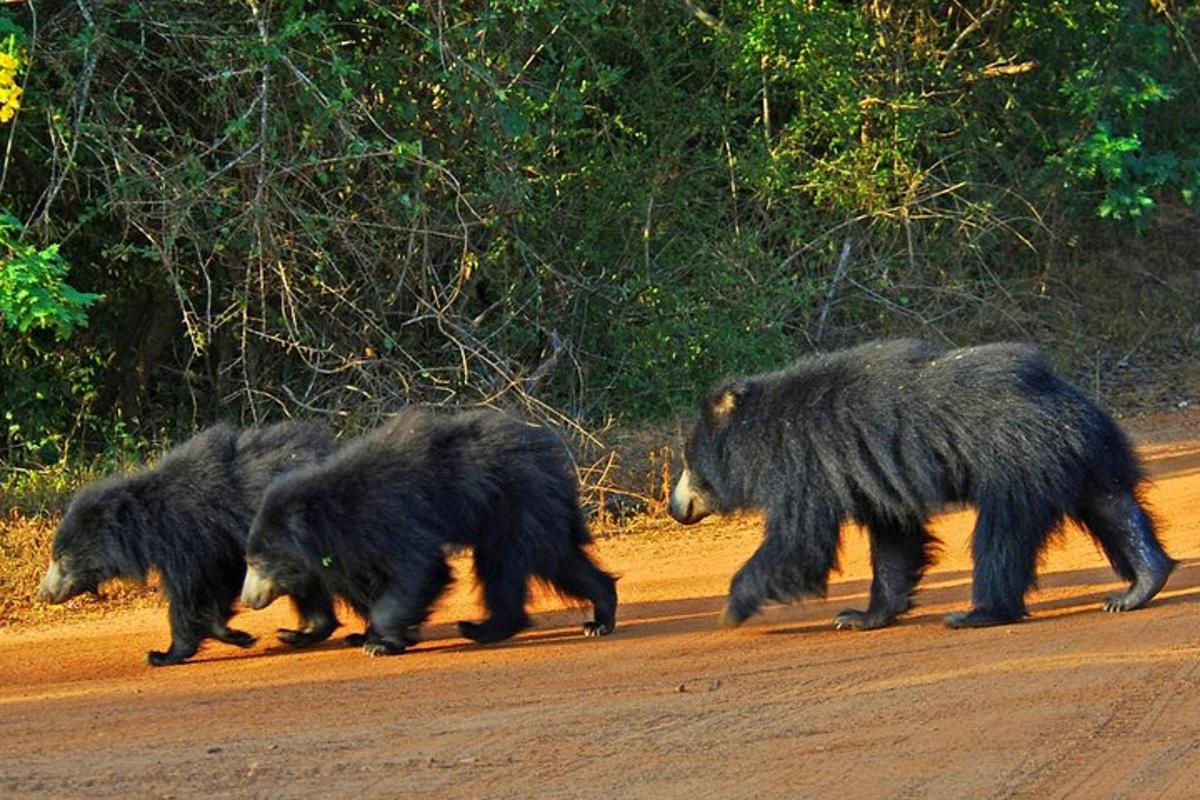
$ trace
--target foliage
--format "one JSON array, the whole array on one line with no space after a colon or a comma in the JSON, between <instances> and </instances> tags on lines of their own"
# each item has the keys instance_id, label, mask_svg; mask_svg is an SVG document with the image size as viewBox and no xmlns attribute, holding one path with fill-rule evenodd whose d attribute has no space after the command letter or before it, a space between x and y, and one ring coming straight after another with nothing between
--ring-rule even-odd
<instances>
[{"instance_id":1,"label":"foliage","mask_svg":"<svg viewBox=\"0 0 1200 800\"><path fill-rule=\"evenodd\" d=\"M58 459L68 446L91 453L189 430L218 417L252 421L285 414L324 416L353 429L410 399L517 404L573 433L580 444L609 418L655 419L693 402L696 388L721 374L775 366L795 351L899 330L935 337L1038 336L1046 302L1062 303L1071 244L1147 230L1162 205L1197 208L1200 179L1200 11L1191 3L1096 0L1062 3L847 3L828 0L733 0L669 3L517 0L395 4L373 0L238 2L39 3L36 32L27 7L0 11L0 36L25 35L31 63L2 183L7 207L29 229L16 240L40 241L38 283L63 313L82 312L88 293L54 295L57 241L77 283L104 297L86 334L43 346L35 336L3 351L10 462L35 465ZM42 321L73 325L81 318L49 314Z\"/></svg>"},{"instance_id":2,"label":"foliage","mask_svg":"<svg viewBox=\"0 0 1200 800\"><path fill-rule=\"evenodd\" d=\"M23 334L38 328L52 329L59 341L65 340L76 328L87 325L85 309L101 298L98 294L80 292L64 282L69 266L59 253L59 246L54 244L42 249L21 242L22 224L10 214L0 212L0 264L4 265L0 277L0 319Z\"/></svg>"},{"instance_id":3,"label":"foliage","mask_svg":"<svg viewBox=\"0 0 1200 800\"><path fill-rule=\"evenodd\" d=\"M1167 67L1174 62L1170 12L1164 4L1161 16L1148 18L1141 4L1111 2L1085 3L1081 9L1050 18L1061 28L1085 29L1091 34L1070 53L1071 60L1060 64L1063 79L1058 90L1068 113L1061 120L1046 159L1049 176L1070 194L1092 192L1097 198L1089 202L1100 217L1129 220L1140 230L1159 190L1173 186L1189 204L1197 203L1194 188L1200 180L1200 149L1195 140L1176 135L1175 124L1194 131L1194 115L1179 116L1179 102L1195 102L1197 62L1186 72ZM1033 11L1025 26L1045 36L1044 12Z\"/></svg>"},{"instance_id":4,"label":"foliage","mask_svg":"<svg viewBox=\"0 0 1200 800\"><path fill-rule=\"evenodd\" d=\"M47 446L55 447L63 440L62 429L73 410L68 403L56 403L48 396L55 373L68 377L70 371L48 365L74 361L74 353L45 346L32 332L43 330L53 331L57 344L64 342L76 329L88 325L85 310L103 296L79 291L65 282L70 267L60 253L58 243L40 248L24 241L26 230L18 218L0 209L0 327L8 327L9 333L0 333L0 362L6 378L0 388L4 409L5 437L10 458L18 447L28 455ZM20 109L23 88L16 83L22 60L18 43L24 39L9 19L0 17L0 36L6 36L6 45L0 51L0 123L10 122ZM20 480L8 479L4 484L12 490ZM30 429L23 428L22 419L31 421Z\"/></svg>"}]
</instances>

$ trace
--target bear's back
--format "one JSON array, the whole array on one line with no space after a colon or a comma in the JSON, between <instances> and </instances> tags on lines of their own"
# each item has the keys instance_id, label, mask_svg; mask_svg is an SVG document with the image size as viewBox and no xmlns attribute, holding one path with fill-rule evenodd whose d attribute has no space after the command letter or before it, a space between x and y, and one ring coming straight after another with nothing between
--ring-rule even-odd
<instances>
[{"instance_id":1,"label":"bear's back","mask_svg":"<svg viewBox=\"0 0 1200 800\"><path fill-rule=\"evenodd\" d=\"M971 416L994 414L1000 405L1011 415L1015 406L1028 406L1046 396L1050 405L1060 406L1063 400L1079 401L1079 393L1053 374L1036 346L1007 342L947 350L918 340L898 339L871 343L835 352L802 357L781 370L747 379L762 386L769 398L793 408L807 404L837 408L891 408L919 403Z\"/></svg>"},{"instance_id":2,"label":"bear's back","mask_svg":"<svg viewBox=\"0 0 1200 800\"><path fill-rule=\"evenodd\" d=\"M257 506L269 484L279 476L296 469L313 464L331 455L336 449L336 442L332 435L324 429L296 421L286 421L259 428L253 428L242 432L237 441L237 450L234 462L235 476L242 494L249 505Z\"/></svg>"},{"instance_id":3,"label":"bear's back","mask_svg":"<svg viewBox=\"0 0 1200 800\"><path fill-rule=\"evenodd\" d=\"M218 423L200 432L168 451L149 468L129 477L130 486L147 502L154 505L191 510L201 508L216 501L227 502L230 494L234 492L231 476L233 460L236 456L237 431L227 424Z\"/></svg>"}]
</instances>

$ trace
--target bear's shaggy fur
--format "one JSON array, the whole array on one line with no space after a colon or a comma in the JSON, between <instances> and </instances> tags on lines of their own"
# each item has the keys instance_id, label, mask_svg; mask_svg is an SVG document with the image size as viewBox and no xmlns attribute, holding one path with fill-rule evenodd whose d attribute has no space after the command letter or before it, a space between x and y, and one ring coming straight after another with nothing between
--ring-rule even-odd
<instances>
[{"instance_id":1,"label":"bear's shaggy fur","mask_svg":"<svg viewBox=\"0 0 1200 800\"><path fill-rule=\"evenodd\" d=\"M484 409L454 412L416 406L403 410L381 428L347 446L322 464L292 473L270 487L255 521L247 545L248 572L242 597L247 606L262 607L280 593L318 577L328 593L345 598L368 622L367 634L349 639L370 654L399 653L416 641L417 630L452 577L444 551L446 546L473 547L475 572L482 586L489 617L481 623L460 622L461 634L483 644L508 638L531 624L525 612L529 576L544 580L566 595L592 601L595 621L585 624L586 635L608 634L615 625L616 594L614 579L591 562L584 549L591 540L578 503L577 482L568 451L554 431L498 412Z\"/></svg>"},{"instance_id":2,"label":"bear's shaggy fur","mask_svg":"<svg viewBox=\"0 0 1200 800\"><path fill-rule=\"evenodd\" d=\"M177 663L193 655L206 637L247 648L255 638L226 626L245 574L244 543L259 503L270 482L284 472L313 463L335 451L336 444L329 434L294 421L240 433L224 423L213 426L168 452L153 467L134 474L111 476L84 487L74 496L55 535L50 566L38 594L46 601L60 603L85 591L95 592L101 582L119 576L144 581L152 568L159 571L169 606L172 641L168 651L150 651L147 661L155 666ZM280 640L299 646L322 641L338 626L330 598L317 584L293 586L292 596L301 620L300 630L280 630Z\"/></svg>"},{"instance_id":3,"label":"bear's shaggy fur","mask_svg":"<svg viewBox=\"0 0 1200 800\"><path fill-rule=\"evenodd\" d=\"M671 497L670 512L687 525L711 513L752 507L766 511L766 534L760 547L733 579L723 622L737 626L769 600L788 601L809 593L823 593L836 559L841 522L851 518L868 528L874 576L867 611L844 610L835 621L840 628L869 629L887 625L910 607L910 595L929 562L935 541L926 528L928 517L949 503L968 502L979 511L972 542L974 560L973 609L946 617L951 628L1014 622L1026 615L1024 596L1034 580L1038 556L1051 532L1072 517L1094 537L1116 572L1132 586L1104 604L1112 612L1143 606L1161 589L1174 566L1156 538L1153 523L1139 499L1141 468L1119 426L1083 393L1054 375L1036 349L1015 343L946 350L913 341L888 341L799 360L781 371L723 382L708 394L686 446L686 466Z\"/></svg>"}]
</instances>

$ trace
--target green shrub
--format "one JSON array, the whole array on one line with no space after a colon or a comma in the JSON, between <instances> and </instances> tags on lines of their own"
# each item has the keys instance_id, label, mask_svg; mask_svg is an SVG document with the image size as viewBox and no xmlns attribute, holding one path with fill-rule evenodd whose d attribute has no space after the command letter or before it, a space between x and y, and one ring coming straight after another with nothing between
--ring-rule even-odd
<instances>
[{"instance_id":1,"label":"green shrub","mask_svg":"<svg viewBox=\"0 0 1200 800\"><path fill-rule=\"evenodd\" d=\"M13 338L1 350L5 407L14 414L6 459L41 465L69 450L112 452L193 429L218 417L246 422L295 413L359 427L408 400L510 402L553 421L657 418L692 403L697 387L725 374L775 366L795 352L900 330L940 338L1036 334L1056 276L1076 260L1071 244L1139 234L1163 203L1196 209L1200 184L1200 10L1188 4L1102 0L1068 3L903 4L728 0L719 3L499 2L194 4L148 1L57 9L35 38L23 7L0 11L1 32L21 32L34 65L20 101L26 108L7 130L20 157L2 186L13 216L38 223L9 240L49 242L18 256L38 268L13 279L42 293L2 295ZM105 296L85 334L50 340L77 327L94 295L69 291L59 256L75 265L71 280Z\"/></svg>"}]
</instances>

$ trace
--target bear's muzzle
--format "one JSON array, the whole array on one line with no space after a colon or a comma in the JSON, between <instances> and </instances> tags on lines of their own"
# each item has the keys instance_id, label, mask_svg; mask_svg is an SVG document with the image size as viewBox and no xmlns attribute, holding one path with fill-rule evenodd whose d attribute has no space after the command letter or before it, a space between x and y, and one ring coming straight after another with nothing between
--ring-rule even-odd
<instances>
[{"instance_id":1,"label":"bear's muzzle","mask_svg":"<svg viewBox=\"0 0 1200 800\"><path fill-rule=\"evenodd\" d=\"M689 525L697 522L712 513L712 506L705 494L695 489L694 482L690 469L685 469L671 494L669 505L669 512L674 519L682 524Z\"/></svg>"},{"instance_id":2,"label":"bear's muzzle","mask_svg":"<svg viewBox=\"0 0 1200 800\"><path fill-rule=\"evenodd\" d=\"M264 575L253 565L248 565L241 594L241 602L248 607L255 610L265 608L283 593L275 583L268 577Z\"/></svg>"}]
</instances>

